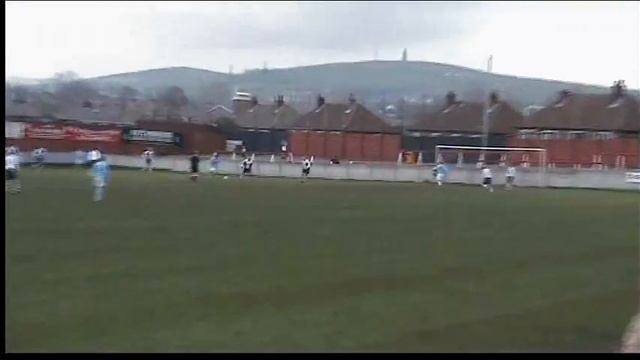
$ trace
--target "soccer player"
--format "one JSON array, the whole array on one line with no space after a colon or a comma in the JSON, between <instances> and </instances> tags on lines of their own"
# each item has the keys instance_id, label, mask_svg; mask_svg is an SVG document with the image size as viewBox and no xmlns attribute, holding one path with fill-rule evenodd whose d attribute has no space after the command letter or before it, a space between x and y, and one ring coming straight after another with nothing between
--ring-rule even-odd
<instances>
[{"instance_id":1,"label":"soccer player","mask_svg":"<svg viewBox=\"0 0 640 360\"><path fill-rule=\"evenodd\" d=\"M516 174L516 170L514 166L510 164L507 169L506 172L506 184L505 186L507 190L511 190L513 186L513 184L515 180Z\"/></svg>"},{"instance_id":2,"label":"soccer player","mask_svg":"<svg viewBox=\"0 0 640 360\"><path fill-rule=\"evenodd\" d=\"M216 172L218 168L219 164L219 154L216 152L214 152L211 157L210 160L210 167L209 172L210 170L210 175L214 175Z\"/></svg>"},{"instance_id":3,"label":"soccer player","mask_svg":"<svg viewBox=\"0 0 640 360\"><path fill-rule=\"evenodd\" d=\"M16 148L10 147L5 158L5 162L6 184L5 190L12 194L21 193L21 184L19 179L18 174L20 167L20 159Z\"/></svg>"},{"instance_id":4,"label":"soccer player","mask_svg":"<svg viewBox=\"0 0 640 360\"><path fill-rule=\"evenodd\" d=\"M303 182L308 176L309 175L312 164L311 160L307 157L303 160L302 172Z\"/></svg>"},{"instance_id":5,"label":"soccer player","mask_svg":"<svg viewBox=\"0 0 640 360\"><path fill-rule=\"evenodd\" d=\"M89 151L88 156L88 161L91 163L100 159L102 156L101 152L96 148L92 149L94 150Z\"/></svg>"},{"instance_id":6,"label":"soccer player","mask_svg":"<svg viewBox=\"0 0 640 360\"><path fill-rule=\"evenodd\" d=\"M241 168L242 170L241 177L251 174L252 167L253 163L253 160L247 157L245 157L243 161L241 163Z\"/></svg>"},{"instance_id":7,"label":"soccer player","mask_svg":"<svg viewBox=\"0 0 640 360\"><path fill-rule=\"evenodd\" d=\"M448 173L448 169L447 168L444 164L443 162L439 161L435 168L436 178L436 179L438 186L442 186L443 182L445 178Z\"/></svg>"},{"instance_id":8,"label":"soccer player","mask_svg":"<svg viewBox=\"0 0 640 360\"><path fill-rule=\"evenodd\" d=\"M483 164L482 168L482 172L483 180L482 185L485 189L489 189L490 192L493 192L494 190L492 186L492 173L489 167Z\"/></svg>"},{"instance_id":9,"label":"soccer player","mask_svg":"<svg viewBox=\"0 0 640 360\"><path fill-rule=\"evenodd\" d=\"M35 148L31 153L31 157L33 161L32 163L32 167L37 167L39 164L40 148Z\"/></svg>"},{"instance_id":10,"label":"soccer player","mask_svg":"<svg viewBox=\"0 0 640 360\"><path fill-rule=\"evenodd\" d=\"M143 156L145 163L145 167L143 168L143 172L144 170L148 171L152 171L152 164L154 152L151 148L148 148L144 150L142 156Z\"/></svg>"},{"instance_id":11,"label":"soccer player","mask_svg":"<svg viewBox=\"0 0 640 360\"><path fill-rule=\"evenodd\" d=\"M12 145L5 149L7 154L8 154L12 152L17 155L19 154L19 150L16 146Z\"/></svg>"},{"instance_id":12,"label":"soccer player","mask_svg":"<svg viewBox=\"0 0 640 360\"><path fill-rule=\"evenodd\" d=\"M105 195L107 186L110 180L111 174L110 168L107 162L105 157L101 155L101 157L93 162L92 169L92 174L94 182L94 197L93 199L95 202L104 200Z\"/></svg>"},{"instance_id":13,"label":"soccer player","mask_svg":"<svg viewBox=\"0 0 640 360\"><path fill-rule=\"evenodd\" d=\"M196 182L198 178L199 168L199 164L200 160L199 155L197 151L194 151L192 156L190 158L190 173L191 171L190 179L195 182Z\"/></svg>"},{"instance_id":14,"label":"soccer player","mask_svg":"<svg viewBox=\"0 0 640 360\"><path fill-rule=\"evenodd\" d=\"M46 153L46 149L44 148L38 148L33 150L32 155L33 160L34 158L34 162L33 167L42 167L44 162Z\"/></svg>"}]
</instances>

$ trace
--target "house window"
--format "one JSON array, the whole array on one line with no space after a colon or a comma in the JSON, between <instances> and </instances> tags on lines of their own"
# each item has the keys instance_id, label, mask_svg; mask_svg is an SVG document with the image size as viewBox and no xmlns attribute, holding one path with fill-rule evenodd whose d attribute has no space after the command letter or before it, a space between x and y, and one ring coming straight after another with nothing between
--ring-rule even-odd
<instances>
[{"instance_id":1,"label":"house window","mask_svg":"<svg viewBox=\"0 0 640 360\"><path fill-rule=\"evenodd\" d=\"M612 132L604 131L600 131L602 132L597 132L593 133L593 138L597 140L610 140L616 138L615 134Z\"/></svg>"},{"instance_id":2,"label":"house window","mask_svg":"<svg viewBox=\"0 0 640 360\"><path fill-rule=\"evenodd\" d=\"M584 131L569 131L566 136L567 139L584 139L588 137L588 133Z\"/></svg>"},{"instance_id":3,"label":"house window","mask_svg":"<svg viewBox=\"0 0 640 360\"><path fill-rule=\"evenodd\" d=\"M559 131L553 130L547 130L539 132L540 138L544 140L553 140L558 139L560 138L559 134L560 135Z\"/></svg>"},{"instance_id":4,"label":"house window","mask_svg":"<svg viewBox=\"0 0 640 360\"><path fill-rule=\"evenodd\" d=\"M537 138L536 133L535 135L535 130L528 129L518 130L518 138L521 139L533 139Z\"/></svg>"}]
</instances>

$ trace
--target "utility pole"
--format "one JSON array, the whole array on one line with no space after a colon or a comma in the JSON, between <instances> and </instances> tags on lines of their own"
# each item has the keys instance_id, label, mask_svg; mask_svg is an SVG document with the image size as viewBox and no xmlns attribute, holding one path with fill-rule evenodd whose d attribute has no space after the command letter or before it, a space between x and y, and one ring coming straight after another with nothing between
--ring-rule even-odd
<instances>
[{"instance_id":1,"label":"utility pole","mask_svg":"<svg viewBox=\"0 0 640 360\"><path fill-rule=\"evenodd\" d=\"M490 104L488 96L486 87L484 87L483 96L484 96L483 103L484 104L483 111L483 129L482 146L487 148L488 144L488 115L491 104ZM491 73L493 60L493 55L490 55L487 64L487 73ZM484 159L484 149L482 152Z\"/></svg>"}]
</instances>

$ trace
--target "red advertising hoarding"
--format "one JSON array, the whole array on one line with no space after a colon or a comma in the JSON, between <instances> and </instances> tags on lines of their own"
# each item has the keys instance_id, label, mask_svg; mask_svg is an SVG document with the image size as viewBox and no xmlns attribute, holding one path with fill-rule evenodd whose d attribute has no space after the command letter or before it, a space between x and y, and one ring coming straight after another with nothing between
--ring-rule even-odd
<instances>
[{"instance_id":1,"label":"red advertising hoarding","mask_svg":"<svg viewBox=\"0 0 640 360\"><path fill-rule=\"evenodd\" d=\"M28 124L25 129L25 137L33 139L65 140L78 141L105 142L121 142L121 130L117 129L103 130L97 130L85 129L73 126L66 126L54 124Z\"/></svg>"}]
</instances>

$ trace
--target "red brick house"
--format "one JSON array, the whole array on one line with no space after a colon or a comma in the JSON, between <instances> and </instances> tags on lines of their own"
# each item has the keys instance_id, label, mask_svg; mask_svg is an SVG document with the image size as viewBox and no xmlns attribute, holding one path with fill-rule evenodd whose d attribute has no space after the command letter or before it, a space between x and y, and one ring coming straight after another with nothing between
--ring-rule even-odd
<instances>
[{"instance_id":1,"label":"red brick house","mask_svg":"<svg viewBox=\"0 0 640 360\"><path fill-rule=\"evenodd\" d=\"M348 103L326 103L323 97L319 95L316 109L303 115L295 121L290 132L291 151L297 156L313 155L318 158L328 159L335 157L340 159L360 161L396 161L399 152L401 139L399 129L393 127L380 117L359 103L351 96Z\"/></svg>"},{"instance_id":2,"label":"red brick house","mask_svg":"<svg viewBox=\"0 0 640 360\"><path fill-rule=\"evenodd\" d=\"M640 168L640 103L638 99L626 93L623 82L616 82L612 88L611 94L576 94L563 90L555 101L525 118L510 141L510 146L530 146L547 148L548 165L558 167L573 167Z\"/></svg>"},{"instance_id":3,"label":"red brick house","mask_svg":"<svg viewBox=\"0 0 640 360\"><path fill-rule=\"evenodd\" d=\"M403 135L403 151L422 152L424 162L435 162L435 145L478 146L483 146L483 113L486 105L480 103L460 101L456 99L455 93L449 92L446 97L446 105L439 112L420 115L414 123L407 127L407 131ZM523 120L523 115L512 107L508 102L501 100L496 93L492 93L489 100L489 106L487 116L487 146L506 146L508 139ZM476 162L480 152L476 154L466 154L464 162Z\"/></svg>"}]
</instances>

